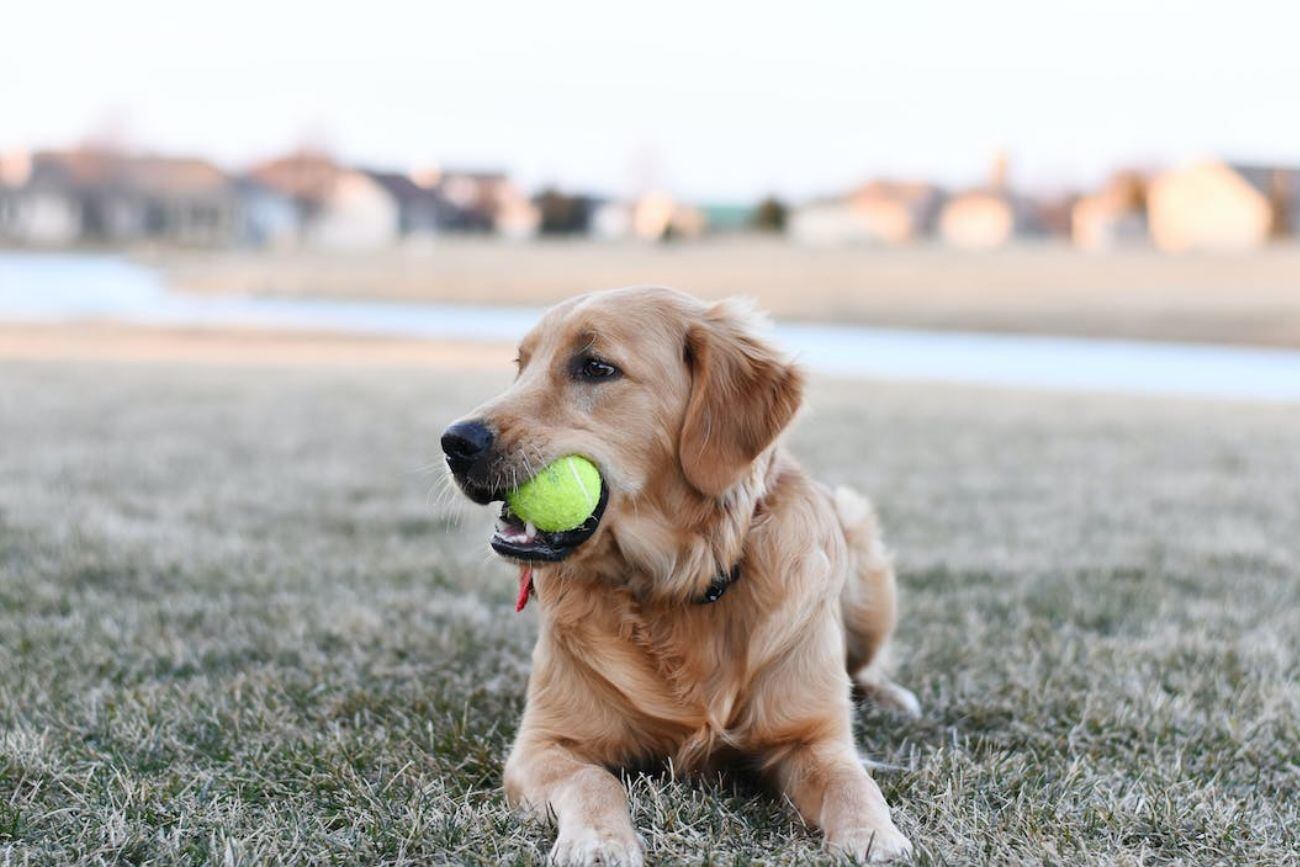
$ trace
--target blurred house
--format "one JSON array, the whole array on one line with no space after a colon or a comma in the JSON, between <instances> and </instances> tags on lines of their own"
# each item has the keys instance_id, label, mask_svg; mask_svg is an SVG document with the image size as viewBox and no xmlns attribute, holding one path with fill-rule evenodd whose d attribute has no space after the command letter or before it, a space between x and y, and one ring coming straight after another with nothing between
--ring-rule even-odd
<instances>
[{"instance_id":1,"label":"blurred house","mask_svg":"<svg viewBox=\"0 0 1300 867\"><path fill-rule=\"evenodd\" d=\"M1043 237L1051 233L1036 202L1002 189L975 189L955 195L945 203L939 215L938 232L943 242L956 248L970 250L991 250L1005 246L1017 239Z\"/></svg>"},{"instance_id":2,"label":"blurred house","mask_svg":"<svg viewBox=\"0 0 1300 867\"><path fill-rule=\"evenodd\" d=\"M903 182L876 180L857 189L850 196L850 202L861 216L874 240L891 245L900 245L914 242L931 231L942 204L942 194L935 186L922 182Z\"/></svg>"},{"instance_id":3,"label":"blurred house","mask_svg":"<svg viewBox=\"0 0 1300 867\"><path fill-rule=\"evenodd\" d=\"M1033 197L1028 206L1033 210L1036 230L1043 235L1068 240L1072 237L1073 227L1073 210L1083 196L1073 192L1059 193Z\"/></svg>"},{"instance_id":4,"label":"blurred house","mask_svg":"<svg viewBox=\"0 0 1300 867\"><path fill-rule=\"evenodd\" d=\"M694 237L703 233L706 225L705 213L697 209L681 206L668 193L650 192L630 201L620 200L601 201L593 206L589 222L590 237L607 241L636 239L654 241L677 237Z\"/></svg>"},{"instance_id":5,"label":"blurred house","mask_svg":"<svg viewBox=\"0 0 1300 867\"><path fill-rule=\"evenodd\" d=\"M388 194L396 205L398 214L398 232L401 237L408 240L428 239L442 233L445 225L449 222L451 206L443 197L438 189L418 182L408 174L394 172L368 171L364 173Z\"/></svg>"},{"instance_id":6,"label":"blurred house","mask_svg":"<svg viewBox=\"0 0 1300 867\"><path fill-rule=\"evenodd\" d=\"M63 171L53 171L49 161L25 152L16 152L5 156L0 163L0 241L35 246L61 246L74 243L80 239L82 224L82 209L73 181Z\"/></svg>"},{"instance_id":7,"label":"blurred house","mask_svg":"<svg viewBox=\"0 0 1300 867\"><path fill-rule=\"evenodd\" d=\"M249 174L257 182L294 202L301 226L300 237L303 244L324 249L359 250L378 248L394 244L400 236L402 215L400 203L384 184L364 172L343 167L326 155L312 152L299 152L254 167Z\"/></svg>"},{"instance_id":8,"label":"blurred house","mask_svg":"<svg viewBox=\"0 0 1300 867\"><path fill-rule=\"evenodd\" d=\"M516 189L503 172L490 171L440 170L429 177L436 177L437 188L451 207L444 227L449 231L468 232L490 232L497 228L499 217L510 228L520 228L512 224L519 222L527 224L529 208L520 204L526 198ZM508 209L511 213L502 215Z\"/></svg>"},{"instance_id":9,"label":"blurred house","mask_svg":"<svg viewBox=\"0 0 1300 867\"><path fill-rule=\"evenodd\" d=\"M1070 235L1074 244L1082 249L1093 251L1109 250L1118 246L1145 243L1148 235L1146 206L1147 192L1147 180L1139 172L1123 171L1113 175L1099 192L1079 198L1070 210Z\"/></svg>"},{"instance_id":10,"label":"blurred house","mask_svg":"<svg viewBox=\"0 0 1300 867\"><path fill-rule=\"evenodd\" d=\"M298 207L292 198L282 194L250 177L241 177L234 180L240 204L238 243L243 246L283 249L297 245L300 241L302 229Z\"/></svg>"},{"instance_id":11,"label":"blurred house","mask_svg":"<svg viewBox=\"0 0 1300 867\"><path fill-rule=\"evenodd\" d=\"M700 209L704 220L706 231L711 235L734 235L753 230L755 226L755 209L749 205L739 204L724 204L717 203L702 205Z\"/></svg>"},{"instance_id":12,"label":"blurred house","mask_svg":"<svg viewBox=\"0 0 1300 867\"><path fill-rule=\"evenodd\" d=\"M857 214L845 199L818 199L796 207L788 217L788 232L791 238L802 243L817 245L838 245L861 240L868 236Z\"/></svg>"},{"instance_id":13,"label":"blurred house","mask_svg":"<svg viewBox=\"0 0 1300 867\"><path fill-rule=\"evenodd\" d=\"M490 231L494 226L499 199L498 186L507 182L503 174L494 172L451 171L438 173L437 184L452 207L448 228L455 231Z\"/></svg>"},{"instance_id":14,"label":"blurred house","mask_svg":"<svg viewBox=\"0 0 1300 867\"><path fill-rule=\"evenodd\" d=\"M313 247L342 250L373 250L395 245L401 236L401 210L399 202L385 187L363 171L344 170L337 174L324 197L318 201L305 222L302 235L304 242Z\"/></svg>"},{"instance_id":15,"label":"blurred house","mask_svg":"<svg viewBox=\"0 0 1300 867\"><path fill-rule=\"evenodd\" d=\"M511 240L524 240L532 238L538 234L541 224L541 211L537 206L511 184L497 202L492 228L502 237Z\"/></svg>"},{"instance_id":16,"label":"blurred house","mask_svg":"<svg viewBox=\"0 0 1300 867\"><path fill-rule=\"evenodd\" d=\"M531 200L502 172L431 168L418 173L415 179L427 188L436 189L445 207L441 210L440 229L446 232L487 233L495 232L506 238L519 239L535 236L541 224L541 213Z\"/></svg>"},{"instance_id":17,"label":"blurred house","mask_svg":"<svg viewBox=\"0 0 1300 867\"><path fill-rule=\"evenodd\" d=\"M339 172L343 170L341 166L325 154L309 151L300 151L256 165L249 172L249 177L263 186L289 198L303 208L325 199Z\"/></svg>"},{"instance_id":18,"label":"blurred house","mask_svg":"<svg viewBox=\"0 0 1300 867\"><path fill-rule=\"evenodd\" d=\"M665 240L676 239L696 239L702 237L707 230L708 226L707 218L703 210L693 205L679 204L673 211L667 230L661 238Z\"/></svg>"},{"instance_id":19,"label":"blurred house","mask_svg":"<svg viewBox=\"0 0 1300 867\"><path fill-rule=\"evenodd\" d=\"M0 231L11 242L36 245L66 245L79 242L119 244L152 241L201 246L225 246L238 238L241 207L239 192L228 176L213 164L198 158L129 155L114 151L86 148L73 150L37 152L23 159L23 172L9 167L5 173L21 180L21 184L6 184Z\"/></svg>"},{"instance_id":20,"label":"blurred house","mask_svg":"<svg viewBox=\"0 0 1300 867\"><path fill-rule=\"evenodd\" d=\"M589 231L591 236L600 240L612 241L630 238L632 234L632 206L625 202L612 200L599 203L594 207L590 219Z\"/></svg>"},{"instance_id":21,"label":"blurred house","mask_svg":"<svg viewBox=\"0 0 1300 867\"><path fill-rule=\"evenodd\" d=\"M687 238L697 238L703 235L707 225L703 211L693 206L680 203L668 193L661 191L652 191L642 195L629 205L629 220L631 236L639 239L652 241Z\"/></svg>"},{"instance_id":22,"label":"blurred house","mask_svg":"<svg viewBox=\"0 0 1300 867\"><path fill-rule=\"evenodd\" d=\"M1243 250L1259 247L1271 239L1289 234L1300 221L1300 170L1280 167L1239 165L1213 160L1207 160L1168 170L1153 178L1148 193L1148 216L1152 240L1162 251L1179 252L1199 249L1214 250Z\"/></svg>"},{"instance_id":23,"label":"blurred house","mask_svg":"<svg viewBox=\"0 0 1300 867\"><path fill-rule=\"evenodd\" d=\"M644 194L631 204L631 223L633 236L645 240L661 240L667 233L677 206L674 199L665 192L654 191Z\"/></svg>"},{"instance_id":24,"label":"blurred house","mask_svg":"<svg viewBox=\"0 0 1300 867\"><path fill-rule=\"evenodd\" d=\"M1037 203L1012 191L1008 182L1010 162L1007 154L1000 152L994 158L987 186L956 194L943 205L938 218L938 232L944 243L957 248L971 250L989 250L1003 247L1018 238L1048 235L1049 228Z\"/></svg>"},{"instance_id":25,"label":"blurred house","mask_svg":"<svg viewBox=\"0 0 1300 867\"><path fill-rule=\"evenodd\" d=\"M842 198L814 202L797 209L790 218L790 234L802 242L818 244L835 244L856 242L897 246L915 242L931 232L943 200L941 191L929 183L875 180L856 189Z\"/></svg>"},{"instance_id":26,"label":"blurred house","mask_svg":"<svg viewBox=\"0 0 1300 867\"><path fill-rule=\"evenodd\" d=\"M203 159L180 157L138 157L125 161L122 183L119 189L121 215L133 222L127 231L138 237L182 245L217 247L233 244L238 235L241 206L237 188L219 168Z\"/></svg>"},{"instance_id":27,"label":"blurred house","mask_svg":"<svg viewBox=\"0 0 1300 867\"><path fill-rule=\"evenodd\" d=\"M947 245L963 249L978 250L994 249L1008 244L1017 233L1018 209L1010 197L1003 192L992 190L973 190L956 195L945 204L939 217L939 235Z\"/></svg>"}]
</instances>

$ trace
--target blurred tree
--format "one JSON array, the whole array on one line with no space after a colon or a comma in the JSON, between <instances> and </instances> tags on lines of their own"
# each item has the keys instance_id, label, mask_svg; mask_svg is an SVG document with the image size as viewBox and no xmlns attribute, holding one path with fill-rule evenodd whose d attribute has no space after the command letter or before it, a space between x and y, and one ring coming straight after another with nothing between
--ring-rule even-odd
<instances>
[{"instance_id":1,"label":"blurred tree","mask_svg":"<svg viewBox=\"0 0 1300 867\"><path fill-rule=\"evenodd\" d=\"M569 195L551 187L539 193L533 200L540 213L539 233L548 235L582 234L588 232L593 203L588 197Z\"/></svg>"},{"instance_id":2,"label":"blurred tree","mask_svg":"<svg viewBox=\"0 0 1300 867\"><path fill-rule=\"evenodd\" d=\"M785 204L774 196L769 196L760 201L754 212L752 224L755 229L762 232L783 233L786 229L788 210Z\"/></svg>"}]
</instances>

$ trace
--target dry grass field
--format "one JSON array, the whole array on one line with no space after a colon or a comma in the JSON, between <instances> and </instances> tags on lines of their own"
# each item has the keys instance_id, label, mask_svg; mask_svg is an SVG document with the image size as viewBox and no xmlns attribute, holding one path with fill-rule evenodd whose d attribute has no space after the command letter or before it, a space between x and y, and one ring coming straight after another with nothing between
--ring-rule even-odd
<instances>
[{"instance_id":1,"label":"dry grass field","mask_svg":"<svg viewBox=\"0 0 1300 867\"><path fill-rule=\"evenodd\" d=\"M26 362L0 361L0 864L539 863L552 833L509 814L498 791L500 768L519 715L536 613L512 614L512 574L486 552L489 513L441 496L435 435L449 418L501 385L504 374L420 367ZM900 680L919 694L925 715L912 722L863 707L858 732L905 832L918 844L917 863L1294 864L1300 831L1300 415L1287 408L818 381L792 440L815 472L857 485L875 496L900 565L905 611L898 651ZM735 780L676 780L665 774L629 778L636 820L655 863L800 864L821 857L816 838L785 805Z\"/></svg>"},{"instance_id":2,"label":"dry grass field","mask_svg":"<svg viewBox=\"0 0 1300 867\"><path fill-rule=\"evenodd\" d=\"M1058 244L1023 246L993 253L964 253L928 245L907 249L811 248L778 241L739 239L655 246L562 241L522 244L460 239L411 250L372 254L274 254L173 252L142 257L162 266L173 286L191 292L228 292L544 305L586 290L649 282L670 285L707 298L738 294L758 297L763 307L785 318L865 322L880 325L1292 346L1300 346L1300 245L1278 245L1257 253L1169 256L1141 248L1093 256Z\"/></svg>"}]
</instances>

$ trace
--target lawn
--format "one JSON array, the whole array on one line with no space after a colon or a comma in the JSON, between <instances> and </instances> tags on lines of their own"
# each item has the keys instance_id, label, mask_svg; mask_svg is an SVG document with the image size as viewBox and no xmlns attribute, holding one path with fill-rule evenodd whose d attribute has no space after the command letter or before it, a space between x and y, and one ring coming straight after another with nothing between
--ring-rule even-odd
<instances>
[{"instance_id":1,"label":"lawn","mask_svg":"<svg viewBox=\"0 0 1300 867\"><path fill-rule=\"evenodd\" d=\"M505 810L499 774L520 710L536 613L512 614L513 575L486 553L489 513L443 496L435 437L445 421L501 385L501 376L429 369L10 362L0 364L0 863L538 862L552 833ZM899 679L919 694L925 714L913 722L865 708L858 715L861 746L885 768L877 775L922 863L1294 863L1300 842L1300 415L1295 408L1012 393L986 390L818 381L792 440L815 472L859 486L875 496L899 561L905 611L898 644ZM818 840L785 805L737 781L632 777L634 817L655 862L802 863L820 855Z\"/></svg>"}]
</instances>

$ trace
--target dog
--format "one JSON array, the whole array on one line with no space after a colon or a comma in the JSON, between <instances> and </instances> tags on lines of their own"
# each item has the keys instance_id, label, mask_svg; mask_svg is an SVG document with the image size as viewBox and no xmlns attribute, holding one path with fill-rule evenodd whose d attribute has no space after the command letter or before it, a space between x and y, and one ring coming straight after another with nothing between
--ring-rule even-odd
<instances>
[{"instance_id":1,"label":"dog","mask_svg":"<svg viewBox=\"0 0 1300 867\"><path fill-rule=\"evenodd\" d=\"M897 618L895 577L868 501L847 488L831 489L810 479L781 444L781 437L802 403L803 375L764 338L760 318L736 300L708 304L666 288L631 287L582 295L551 308L518 347L517 378L505 392L449 426L440 438L448 466L462 492L478 504L493 503L551 461L573 453L591 460L602 476L602 496L595 513L577 530L545 534L502 508L491 545L520 569L520 607L535 597L541 618L522 721L503 774L509 804L554 818L559 830L549 858L555 863L640 865L644 856L616 770L670 763L675 771L712 771L739 760L771 782L838 853L876 862L906 856L911 848L854 746L851 724L853 686L882 703L914 715L917 699L887 676L888 647Z\"/></svg>"}]
</instances>

